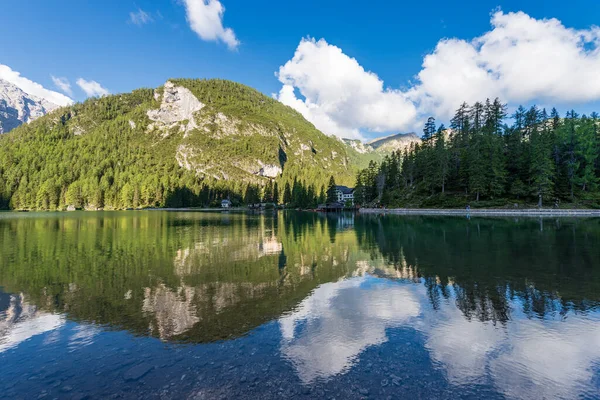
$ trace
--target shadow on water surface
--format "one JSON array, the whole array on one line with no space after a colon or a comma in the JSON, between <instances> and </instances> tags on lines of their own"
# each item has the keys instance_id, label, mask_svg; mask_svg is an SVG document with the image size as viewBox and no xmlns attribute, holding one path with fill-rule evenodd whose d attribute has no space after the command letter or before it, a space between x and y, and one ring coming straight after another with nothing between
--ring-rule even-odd
<instances>
[{"instance_id":1,"label":"shadow on water surface","mask_svg":"<svg viewBox=\"0 0 600 400\"><path fill-rule=\"evenodd\" d=\"M313 397L340 391L343 397L402 395L437 397L567 398L580 396L594 398L598 388L600 355L600 221L591 219L505 219L332 215L309 213L283 213L263 216L174 212L135 212L127 213L82 213L0 217L0 250L3 256L0 272L0 358L54 346L92 351L112 334L124 349L147 337L145 357L133 362L135 367L155 361L142 377L159 367L161 358L177 357L181 362L159 368L169 376L194 365L204 380L170 390L173 397L195 393L212 397L240 395L274 397L305 392ZM264 384L251 386L248 376L261 364L278 366L278 371L260 377ZM213 373L207 370L206 362L219 364ZM59 336L62 331L71 332L67 343ZM126 339L121 330L138 337ZM181 347L177 343L206 345ZM36 347L35 337L45 337ZM115 363L124 358L115 352ZM162 342L170 345L166 348L155 347Z\"/></svg>"}]
</instances>

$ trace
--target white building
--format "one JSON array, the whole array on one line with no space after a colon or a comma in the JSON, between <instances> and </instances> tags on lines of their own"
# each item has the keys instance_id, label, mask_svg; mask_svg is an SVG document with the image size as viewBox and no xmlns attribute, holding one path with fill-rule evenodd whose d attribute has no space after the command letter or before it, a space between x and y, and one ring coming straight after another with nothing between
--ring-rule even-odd
<instances>
[{"instance_id":1,"label":"white building","mask_svg":"<svg viewBox=\"0 0 600 400\"><path fill-rule=\"evenodd\" d=\"M224 199L226 200L222 200L221 205L222 208L230 208L232 205L231 201L228 199Z\"/></svg>"},{"instance_id":2,"label":"white building","mask_svg":"<svg viewBox=\"0 0 600 400\"><path fill-rule=\"evenodd\" d=\"M349 201L353 207L354 204L354 190L353 188L349 188L345 186L336 186L336 190L338 202L344 205Z\"/></svg>"}]
</instances>

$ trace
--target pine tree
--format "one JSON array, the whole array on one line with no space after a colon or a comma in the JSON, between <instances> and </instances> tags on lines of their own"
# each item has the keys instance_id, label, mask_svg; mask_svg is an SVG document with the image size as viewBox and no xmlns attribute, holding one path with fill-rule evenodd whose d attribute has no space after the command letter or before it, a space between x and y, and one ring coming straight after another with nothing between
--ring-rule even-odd
<instances>
[{"instance_id":1,"label":"pine tree","mask_svg":"<svg viewBox=\"0 0 600 400\"><path fill-rule=\"evenodd\" d=\"M470 108L467 103L463 103L457 110L454 117L451 119L451 123L450 127L458 136L465 134L469 131L469 127L470 123L469 122Z\"/></svg>"},{"instance_id":2,"label":"pine tree","mask_svg":"<svg viewBox=\"0 0 600 400\"><path fill-rule=\"evenodd\" d=\"M316 208L317 204L317 195L316 190L314 185L310 185L306 191L306 198L305 202L304 207L313 209Z\"/></svg>"},{"instance_id":3,"label":"pine tree","mask_svg":"<svg viewBox=\"0 0 600 400\"><path fill-rule=\"evenodd\" d=\"M278 184L276 181L273 186L273 203L277 205L279 204L279 189Z\"/></svg>"},{"instance_id":4,"label":"pine tree","mask_svg":"<svg viewBox=\"0 0 600 400\"><path fill-rule=\"evenodd\" d=\"M506 168L508 179L508 185L510 189L510 193L517 198L524 196L525 189L521 189L528 177L528 169L526 169L526 165L525 154L521 130L516 123L511 127L506 129L504 137L505 138Z\"/></svg>"},{"instance_id":5,"label":"pine tree","mask_svg":"<svg viewBox=\"0 0 600 400\"><path fill-rule=\"evenodd\" d=\"M576 183L580 186L582 191L587 192L596 190L598 182L598 178L596 175L596 165L599 155L598 137L596 131L596 121L585 116L580 119L579 129L577 134L578 140L576 146L576 153L579 160L579 168L576 179Z\"/></svg>"},{"instance_id":6,"label":"pine tree","mask_svg":"<svg viewBox=\"0 0 600 400\"><path fill-rule=\"evenodd\" d=\"M546 129L540 129L536 128L531 130L529 146L530 146L530 164L529 173L531 178L532 190L532 194L540 200L538 204L541 208L543 204L543 199L553 194L554 190L554 184L555 166L552 157L552 142L549 133ZM545 118L543 122L545 126Z\"/></svg>"},{"instance_id":7,"label":"pine tree","mask_svg":"<svg viewBox=\"0 0 600 400\"><path fill-rule=\"evenodd\" d=\"M519 106L518 108L512 116L512 117L514 121L514 128L522 134L525 127L525 117L526 111L524 107L523 106Z\"/></svg>"},{"instance_id":8,"label":"pine tree","mask_svg":"<svg viewBox=\"0 0 600 400\"><path fill-rule=\"evenodd\" d=\"M486 178L488 182L486 191L493 197L500 197L505 191L507 173L504 152L504 144L502 122L506 115L506 105L501 103L497 97L492 104L489 100L486 100L484 115L483 141L484 163L482 166L486 171Z\"/></svg>"},{"instance_id":9,"label":"pine tree","mask_svg":"<svg viewBox=\"0 0 600 400\"><path fill-rule=\"evenodd\" d=\"M405 189L410 189L413 187L415 178L416 171L415 158L415 146L413 142L409 149L405 149L404 154L402 158L402 174L405 184Z\"/></svg>"},{"instance_id":10,"label":"pine tree","mask_svg":"<svg viewBox=\"0 0 600 400\"><path fill-rule=\"evenodd\" d=\"M326 203L327 199L326 191L324 186L321 186L320 193L319 191L318 203L319 205L324 204Z\"/></svg>"},{"instance_id":11,"label":"pine tree","mask_svg":"<svg viewBox=\"0 0 600 400\"><path fill-rule=\"evenodd\" d=\"M246 189L244 197L244 202L247 204L255 204L260 202L260 190L258 186L253 184L249 184Z\"/></svg>"},{"instance_id":12,"label":"pine tree","mask_svg":"<svg viewBox=\"0 0 600 400\"><path fill-rule=\"evenodd\" d=\"M503 121L507 115L507 105L501 102L499 98L495 98L492 107L491 124L492 128L492 132L494 135L501 136L503 135Z\"/></svg>"},{"instance_id":13,"label":"pine tree","mask_svg":"<svg viewBox=\"0 0 600 400\"><path fill-rule=\"evenodd\" d=\"M273 200L274 196L273 192L274 188L273 187L273 183L270 179L265 186L263 192L263 197L262 201L266 203L271 203L275 200Z\"/></svg>"},{"instance_id":14,"label":"pine tree","mask_svg":"<svg viewBox=\"0 0 600 400\"><path fill-rule=\"evenodd\" d=\"M478 134L474 134L470 142L470 143L467 155L469 176L469 188L470 192L475 194L477 203L480 199L481 195L485 194L487 186L486 183L486 169L482 166L484 165L483 148L483 137Z\"/></svg>"},{"instance_id":15,"label":"pine tree","mask_svg":"<svg viewBox=\"0 0 600 400\"><path fill-rule=\"evenodd\" d=\"M291 188L289 182L286 182L284 190L283 199L283 204L287 206L292 202L292 197Z\"/></svg>"},{"instance_id":16,"label":"pine tree","mask_svg":"<svg viewBox=\"0 0 600 400\"><path fill-rule=\"evenodd\" d=\"M470 119L471 109L467 103L463 103L457 110L454 117L452 118L450 126L453 132L451 141L452 167L451 176L456 183L466 192L468 192L469 169L467 157L469 145L469 133L471 129Z\"/></svg>"},{"instance_id":17,"label":"pine tree","mask_svg":"<svg viewBox=\"0 0 600 400\"><path fill-rule=\"evenodd\" d=\"M567 115L564 126L563 135L564 151L563 149L564 158L564 162L571 200L574 200L574 190L577 179L576 174L579 167L579 163L577 159L577 153L576 155L577 148L576 125L578 116L573 109Z\"/></svg>"},{"instance_id":18,"label":"pine tree","mask_svg":"<svg viewBox=\"0 0 600 400\"><path fill-rule=\"evenodd\" d=\"M383 168L380 168L376 176L376 192L377 202L381 202L386 184L387 176L387 169L386 167L382 165Z\"/></svg>"},{"instance_id":19,"label":"pine tree","mask_svg":"<svg viewBox=\"0 0 600 400\"><path fill-rule=\"evenodd\" d=\"M484 106L481 102L476 102L473 106L470 111L471 125L471 134L478 134L482 133L482 129L484 128L485 120L485 111Z\"/></svg>"},{"instance_id":20,"label":"pine tree","mask_svg":"<svg viewBox=\"0 0 600 400\"><path fill-rule=\"evenodd\" d=\"M304 191L303 185L296 179L295 178L292 186L292 190L291 194L292 200L291 202L294 207L302 207L304 200L304 194L303 189Z\"/></svg>"},{"instance_id":21,"label":"pine tree","mask_svg":"<svg viewBox=\"0 0 600 400\"><path fill-rule=\"evenodd\" d=\"M592 125L592 130L594 133L598 147L600 148L600 117L598 113L593 111L590 115L590 117ZM600 154L599 156L596 160L596 173L595 173L597 177L600 177Z\"/></svg>"},{"instance_id":22,"label":"pine tree","mask_svg":"<svg viewBox=\"0 0 600 400\"><path fill-rule=\"evenodd\" d=\"M448 176L449 162L449 153L446 147L446 142L445 138L446 130L442 123L436 134L435 139L435 145L434 149L435 153L435 176L436 186L441 187L441 192L445 194L446 182Z\"/></svg>"},{"instance_id":23,"label":"pine tree","mask_svg":"<svg viewBox=\"0 0 600 400\"><path fill-rule=\"evenodd\" d=\"M337 190L337 186L335 180L333 176L331 176L329 182L327 192L327 203L329 204L334 203L338 201Z\"/></svg>"},{"instance_id":24,"label":"pine tree","mask_svg":"<svg viewBox=\"0 0 600 400\"><path fill-rule=\"evenodd\" d=\"M365 181L364 181L366 192L365 190L367 201L370 202L376 199L377 195L377 176L379 173L379 166L375 161L370 161L369 165L366 171Z\"/></svg>"},{"instance_id":25,"label":"pine tree","mask_svg":"<svg viewBox=\"0 0 600 400\"><path fill-rule=\"evenodd\" d=\"M482 103L477 102L473 106L470 113L471 123L471 129L469 135L469 147L467 151L467 156L469 180L468 179L469 190L476 195L476 201L479 202L481 195L485 194L487 189L486 180L486 172L489 168L488 161L485 157L485 144L483 135L484 121L484 107Z\"/></svg>"},{"instance_id":26,"label":"pine tree","mask_svg":"<svg viewBox=\"0 0 600 400\"><path fill-rule=\"evenodd\" d=\"M552 121L552 130L556 131L560 126L561 120L560 121L560 116L556 108L552 108L551 112L550 117Z\"/></svg>"},{"instance_id":27,"label":"pine tree","mask_svg":"<svg viewBox=\"0 0 600 400\"><path fill-rule=\"evenodd\" d=\"M436 132L436 125L435 118L433 117L429 117L424 127L423 132L423 141L426 142L432 140Z\"/></svg>"}]
</instances>

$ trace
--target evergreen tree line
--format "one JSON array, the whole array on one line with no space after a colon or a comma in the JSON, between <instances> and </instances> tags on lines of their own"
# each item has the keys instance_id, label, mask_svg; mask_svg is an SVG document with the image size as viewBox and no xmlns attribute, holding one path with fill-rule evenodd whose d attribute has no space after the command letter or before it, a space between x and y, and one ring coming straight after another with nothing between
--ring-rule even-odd
<instances>
[{"instance_id":1,"label":"evergreen tree line","mask_svg":"<svg viewBox=\"0 0 600 400\"><path fill-rule=\"evenodd\" d=\"M326 197L325 190L325 186L321 186L319 190L315 184L306 184L295 179L291 185L289 182L285 185L282 198L282 204L290 208L295 208L314 209L320 204L325 203Z\"/></svg>"},{"instance_id":2,"label":"evergreen tree line","mask_svg":"<svg viewBox=\"0 0 600 400\"><path fill-rule=\"evenodd\" d=\"M219 202L223 199L229 199L234 206L240 206L264 203L283 206L290 208L314 209L321 204L337 201L337 196L335 192L336 182L331 176L327 189L323 184L317 191L317 184L294 179L292 183L286 182L282 188L276 180L268 180L266 184L248 184L242 191L230 190L215 190L207 186L203 186L198 195L190 190L180 190L172 196L170 202L167 206L173 207L190 206L211 206L216 207L220 206ZM172 199L181 197L180 201L173 201Z\"/></svg>"},{"instance_id":3,"label":"evergreen tree line","mask_svg":"<svg viewBox=\"0 0 600 400\"><path fill-rule=\"evenodd\" d=\"M600 121L597 113L581 116L571 109L563 119L554 107L550 113L535 106L528 109L520 106L511 117L512 125L506 124L507 107L496 98L493 102L488 99L484 103L478 102L470 106L464 102L457 110L448 129L442 124L438 127L434 118L430 117L425 125L421 143L389 155L380 164L372 162L357 174L355 195L357 203L362 205L409 206L464 206L465 202L483 206L493 205L498 206L515 203L535 203L539 206L555 206L563 203L600 208Z\"/></svg>"},{"instance_id":4,"label":"evergreen tree line","mask_svg":"<svg viewBox=\"0 0 600 400\"><path fill-rule=\"evenodd\" d=\"M331 176L328 183L327 188L323 185L317 191L317 185L313 183L309 184L296 178L292 183L286 182L281 192L277 182L270 181L264 186L249 184L245 191L244 196L236 199L240 203L248 204L265 203L273 203L277 205L281 204L288 208L314 209L323 204L337 202L337 197L335 177Z\"/></svg>"}]
</instances>

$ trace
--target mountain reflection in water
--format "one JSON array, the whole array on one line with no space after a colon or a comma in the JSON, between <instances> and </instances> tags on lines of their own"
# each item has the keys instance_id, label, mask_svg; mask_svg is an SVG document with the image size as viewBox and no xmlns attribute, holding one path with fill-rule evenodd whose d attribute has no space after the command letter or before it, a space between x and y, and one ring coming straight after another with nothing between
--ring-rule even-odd
<instances>
[{"instance_id":1,"label":"mountain reflection in water","mask_svg":"<svg viewBox=\"0 0 600 400\"><path fill-rule=\"evenodd\" d=\"M295 213L255 216L239 214L211 214L176 212L133 212L129 213L0 214L0 250L3 255L0 276L0 372L10 372L10 357L45 349L94 352L107 335L122 331L130 333L122 347L140 338L154 338L173 346L154 350L132 365L144 365L178 350L180 342L194 345L178 364L148 369L139 379L151 391L153 370L176 374L179 364L203 376L189 385L170 389L172 397L194 395L268 397L311 389L314 398L330 391L351 397L396 395L454 397L562 398L598 398L600 386L600 222L596 220L475 219L423 217L389 217ZM222 352L212 358L231 367L213 375L195 364L217 347L231 345L240 348L266 346L260 354L253 350L245 356L246 367L279 364L278 373L261 376L264 384L248 386L239 366L239 355ZM83 377L92 395L101 371ZM37 389L49 391L41 380Z\"/></svg>"}]
</instances>

